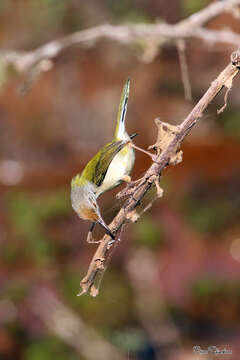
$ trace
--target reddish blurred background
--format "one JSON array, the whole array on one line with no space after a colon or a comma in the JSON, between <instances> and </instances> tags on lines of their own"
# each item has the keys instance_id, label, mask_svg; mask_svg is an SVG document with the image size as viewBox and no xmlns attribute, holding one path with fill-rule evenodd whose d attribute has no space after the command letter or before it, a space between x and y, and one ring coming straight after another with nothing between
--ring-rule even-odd
<instances>
[{"instance_id":1,"label":"reddish blurred background","mask_svg":"<svg viewBox=\"0 0 240 360\"><path fill-rule=\"evenodd\" d=\"M76 47L65 51L55 59L53 68L39 76L25 96L21 95L18 90L24 78L6 72L0 62L0 242L1 246L0 279L0 359L48 360L56 356L58 360L104 358L94 344L99 335L101 344L129 359L199 359L199 355L192 353L192 347L199 344L204 349L211 345L232 349L233 354L213 358L240 359L240 222L240 160L239 77L235 80L227 109L217 117L216 110L223 105L223 94L217 97L183 144L183 161L179 166L167 168L162 177L163 196L137 223L124 227L119 245L113 256L106 272L97 299L89 296L76 297L80 282L96 247L85 243L88 225L79 219L71 209L69 194L71 179L103 144L111 139L115 124L121 89L127 78L131 78L131 90L126 123L129 131L139 133L135 143L145 148L154 143L156 135L154 119L158 117L173 124L180 123L205 91L211 82L229 61L232 48L223 44L210 46L197 40L187 42L186 53L193 95L193 101L187 101L184 96L177 50L171 45L163 47L152 63L141 62L140 49L105 40L90 48ZM0 35L1 49L29 50L74 31L107 22L117 24L127 22L153 22L161 19L170 23L174 23L207 5L207 0L146 0L102 1L60 0L2 0L0 4ZM100 202L105 220L110 221L120 206L115 197L117 190L104 195ZM240 21L229 14L220 16L209 23L208 27L215 29L228 27L236 32L240 32ZM148 157L138 152L133 178L140 176L150 164ZM92 346L92 355L85 349Z\"/></svg>"}]
</instances>

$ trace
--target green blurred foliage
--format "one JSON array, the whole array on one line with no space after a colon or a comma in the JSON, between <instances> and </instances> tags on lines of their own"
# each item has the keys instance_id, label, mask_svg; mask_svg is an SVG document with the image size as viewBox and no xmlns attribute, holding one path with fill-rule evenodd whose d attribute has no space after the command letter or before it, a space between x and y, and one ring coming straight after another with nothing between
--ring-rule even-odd
<instances>
[{"instance_id":1,"label":"green blurred foliage","mask_svg":"<svg viewBox=\"0 0 240 360\"><path fill-rule=\"evenodd\" d=\"M183 15L187 17L187 16L191 15L196 12L200 10L206 6L208 2L207 0L183 0L182 3L182 5Z\"/></svg>"},{"instance_id":2,"label":"green blurred foliage","mask_svg":"<svg viewBox=\"0 0 240 360\"><path fill-rule=\"evenodd\" d=\"M240 139L240 131L239 110L235 109L237 110L232 109L225 112L219 117L217 119L218 124L225 133L226 134L234 138L239 139Z\"/></svg>"},{"instance_id":3,"label":"green blurred foliage","mask_svg":"<svg viewBox=\"0 0 240 360\"><path fill-rule=\"evenodd\" d=\"M49 336L38 340L33 342L26 347L23 358L25 360L51 360L55 358L58 360L79 360L81 359L72 349L68 347L59 339L53 336Z\"/></svg>"},{"instance_id":4,"label":"green blurred foliage","mask_svg":"<svg viewBox=\"0 0 240 360\"><path fill-rule=\"evenodd\" d=\"M220 185L214 188L204 181L199 179L181 200L179 210L184 212L188 222L198 231L205 233L215 233L222 230L223 228L228 226L238 220L240 213L240 197L235 194L233 198L234 188Z\"/></svg>"},{"instance_id":5,"label":"green blurred foliage","mask_svg":"<svg viewBox=\"0 0 240 360\"><path fill-rule=\"evenodd\" d=\"M0 59L0 91L1 91L3 86L4 86L8 79L7 68L7 67L4 62L4 61Z\"/></svg>"},{"instance_id":6,"label":"green blurred foliage","mask_svg":"<svg viewBox=\"0 0 240 360\"><path fill-rule=\"evenodd\" d=\"M14 5L12 0L4 0L0 2L0 16L4 16L8 11L12 9L13 5Z\"/></svg>"},{"instance_id":7,"label":"green blurred foliage","mask_svg":"<svg viewBox=\"0 0 240 360\"><path fill-rule=\"evenodd\" d=\"M7 264L12 264L12 265L16 263L20 255L21 257L21 252L16 243L14 242L7 242L2 245L1 253L2 261Z\"/></svg>"},{"instance_id":8,"label":"green blurred foliage","mask_svg":"<svg viewBox=\"0 0 240 360\"><path fill-rule=\"evenodd\" d=\"M31 36L31 39L27 46L37 46L45 39L49 39L52 35L56 36L56 33L61 34L63 30L69 32L78 30L83 27L84 18L80 11L71 11L72 4L71 0L38 0L18 1L18 3L13 0L2 0L0 3L0 17L11 17L14 12L15 16L15 22L20 30L29 34L30 31L34 32L34 36Z\"/></svg>"},{"instance_id":9,"label":"green blurred foliage","mask_svg":"<svg viewBox=\"0 0 240 360\"><path fill-rule=\"evenodd\" d=\"M214 278L204 278L206 277L199 279L194 282L191 288L192 295L196 298L202 298L215 295L220 295L221 292L227 290L226 286L223 282L218 279Z\"/></svg>"},{"instance_id":10,"label":"green blurred foliage","mask_svg":"<svg viewBox=\"0 0 240 360\"><path fill-rule=\"evenodd\" d=\"M236 214L234 211L234 205L231 201L223 200L219 199L215 201L207 201L202 203L198 200L191 199L189 198L186 205L186 212L188 220L193 227L197 230L204 233L212 233L217 231L221 229L228 224L228 222L232 219L233 215L236 216Z\"/></svg>"},{"instance_id":11,"label":"green blurred foliage","mask_svg":"<svg viewBox=\"0 0 240 360\"><path fill-rule=\"evenodd\" d=\"M59 287L64 296L70 304L70 305L79 310L79 304L87 297L81 296L83 297L77 297L77 293L79 292L80 288L80 279L82 278L83 274L80 269L76 272L72 270L68 269L64 269L63 273L62 273L59 285Z\"/></svg>"},{"instance_id":12,"label":"green blurred foliage","mask_svg":"<svg viewBox=\"0 0 240 360\"><path fill-rule=\"evenodd\" d=\"M150 23L152 20L147 12L144 11L140 6L136 6L136 4L131 0L123 0L119 1L105 0L106 7L108 8L110 12L114 19L121 21L126 21L136 23Z\"/></svg>"},{"instance_id":13,"label":"green blurred foliage","mask_svg":"<svg viewBox=\"0 0 240 360\"><path fill-rule=\"evenodd\" d=\"M92 298L89 294L78 297L76 296L80 289L79 282L81 278L81 274L79 272L67 271L62 276L59 286L64 296L68 301L81 315L86 321L94 327L97 327L101 332L109 334L110 329L129 324L133 318L133 314L131 312L132 297L133 295L127 279L125 279L123 273L116 269L111 264L111 270L104 275L104 283L101 284L101 292L96 298Z\"/></svg>"},{"instance_id":14,"label":"green blurred foliage","mask_svg":"<svg viewBox=\"0 0 240 360\"><path fill-rule=\"evenodd\" d=\"M25 279L18 279L17 281L13 281L7 285L7 287L5 290L4 297L7 293L8 300L9 298L14 303L18 303L22 301L26 296L28 289L28 285L26 281L23 280Z\"/></svg>"},{"instance_id":15,"label":"green blurred foliage","mask_svg":"<svg viewBox=\"0 0 240 360\"><path fill-rule=\"evenodd\" d=\"M151 248L163 243L164 235L159 226L153 218L152 220L149 216L145 216L141 218L141 221L137 222L134 227L135 235L134 237L138 243L138 245L143 245Z\"/></svg>"},{"instance_id":16,"label":"green blurred foliage","mask_svg":"<svg viewBox=\"0 0 240 360\"><path fill-rule=\"evenodd\" d=\"M43 28L50 27L52 32L61 25L69 0L60 0L62 1L54 0L31 0L27 8L23 6L19 6L19 16L21 24L33 27L35 31L42 30Z\"/></svg>"},{"instance_id":17,"label":"green blurred foliage","mask_svg":"<svg viewBox=\"0 0 240 360\"><path fill-rule=\"evenodd\" d=\"M118 347L126 352L135 352L139 351L142 347L145 341L145 336L140 329L132 328L127 327L122 330L114 331L111 338L113 343Z\"/></svg>"},{"instance_id":18,"label":"green blurred foliage","mask_svg":"<svg viewBox=\"0 0 240 360\"><path fill-rule=\"evenodd\" d=\"M24 250L25 250L25 256L31 257L39 264L45 265L54 255L54 249L53 244L47 237L45 230L46 222L57 217L64 216L68 214L70 210L69 197L67 189L60 189L51 193L41 194L34 194L26 192L12 192L8 194L7 205L8 203L8 210L10 219L17 235L21 236L26 242ZM8 249L10 260L14 253L15 255L14 249Z\"/></svg>"},{"instance_id":19,"label":"green blurred foliage","mask_svg":"<svg viewBox=\"0 0 240 360\"><path fill-rule=\"evenodd\" d=\"M17 73L14 67L10 65L6 65L5 61L4 60L0 58L0 95L2 91L3 90L5 85L12 79L17 76Z\"/></svg>"},{"instance_id":20,"label":"green blurred foliage","mask_svg":"<svg viewBox=\"0 0 240 360\"><path fill-rule=\"evenodd\" d=\"M164 94L168 93L169 95L169 96L177 94L182 94L182 85L181 81L179 81L173 78L164 78L161 82L158 88L156 89L158 94ZM162 183L162 180L161 181Z\"/></svg>"},{"instance_id":21,"label":"green blurred foliage","mask_svg":"<svg viewBox=\"0 0 240 360\"><path fill-rule=\"evenodd\" d=\"M240 283L236 282L227 282L221 279L207 276L209 277L203 277L199 279L195 280L191 287L191 291L192 295L195 299L201 299L214 297L218 296L220 300L221 299L222 299L224 295L225 295L236 298L240 299Z\"/></svg>"}]
</instances>

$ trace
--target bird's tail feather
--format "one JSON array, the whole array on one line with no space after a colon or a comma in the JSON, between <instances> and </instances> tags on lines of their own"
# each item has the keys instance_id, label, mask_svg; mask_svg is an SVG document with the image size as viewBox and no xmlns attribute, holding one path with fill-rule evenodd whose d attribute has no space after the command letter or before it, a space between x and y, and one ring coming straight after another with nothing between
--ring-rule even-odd
<instances>
[{"instance_id":1,"label":"bird's tail feather","mask_svg":"<svg viewBox=\"0 0 240 360\"><path fill-rule=\"evenodd\" d=\"M116 130L115 128L114 138L117 139L121 138L124 134L125 132L125 120L127 108L128 100L129 96L130 84L130 80L128 79L124 86L123 90L122 91L121 98L119 106L117 121Z\"/></svg>"}]
</instances>

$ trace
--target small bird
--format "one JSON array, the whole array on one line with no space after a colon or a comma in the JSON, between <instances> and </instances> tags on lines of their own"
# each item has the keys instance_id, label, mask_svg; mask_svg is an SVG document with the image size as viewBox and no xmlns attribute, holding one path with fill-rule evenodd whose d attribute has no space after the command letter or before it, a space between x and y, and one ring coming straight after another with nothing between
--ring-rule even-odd
<instances>
[{"instance_id":1,"label":"small bird","mask_svg":"<svg viewBox=\"0 0 240 360\"><path fill-rule=\"evenodd\" d=\"M115 236L111 231L102 218L99 207L97 203L97 198L105 192L114 188L124 181L128 182L132 180L129 175L133 167L135 160L135 153L130 141L138 134L128 135L125 128L125 120L129 95L130 84L130 80L127 80L122 92L118 113L117 122L114 134L113 140L101 148L98 152L87 164L81 174L76 175L72 180L71 185L71 200L72 206L80 218L91 222L91 226L87 238L87 242L96 243L98 242L93 240L92 233L96 223L100 224L105 230L108 235L114 240Z\"/></svg>"}]
</instances>

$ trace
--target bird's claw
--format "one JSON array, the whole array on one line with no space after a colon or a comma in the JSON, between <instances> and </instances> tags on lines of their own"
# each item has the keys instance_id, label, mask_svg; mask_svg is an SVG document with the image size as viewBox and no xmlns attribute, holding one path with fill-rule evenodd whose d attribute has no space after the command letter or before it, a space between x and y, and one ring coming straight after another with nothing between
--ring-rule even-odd
<instances>
[{"instance_id":1,"label":"bird's claw","mask_svg":"<svg viewBox=\"0 0 240 360\"><path fill-rule=\"evenodd\" d=\"M98 244L102 241L101 240L95 241L97 240L94 240L92 233L93 232L89 232L87 236L87 242L91 244Z\"/></svg>"},{"instance_id":2,"label":"bird's claw","mask_svg":"<svg viewBox=\"0 0 240 360\"><path fill-rule=\"evenodd\" d=\"M111 240L108 242L107 247L109 250L111 246L117 241L121 242L120 241L120 238L116 238L118 239Z\"/></svg>"}]
</instances>

